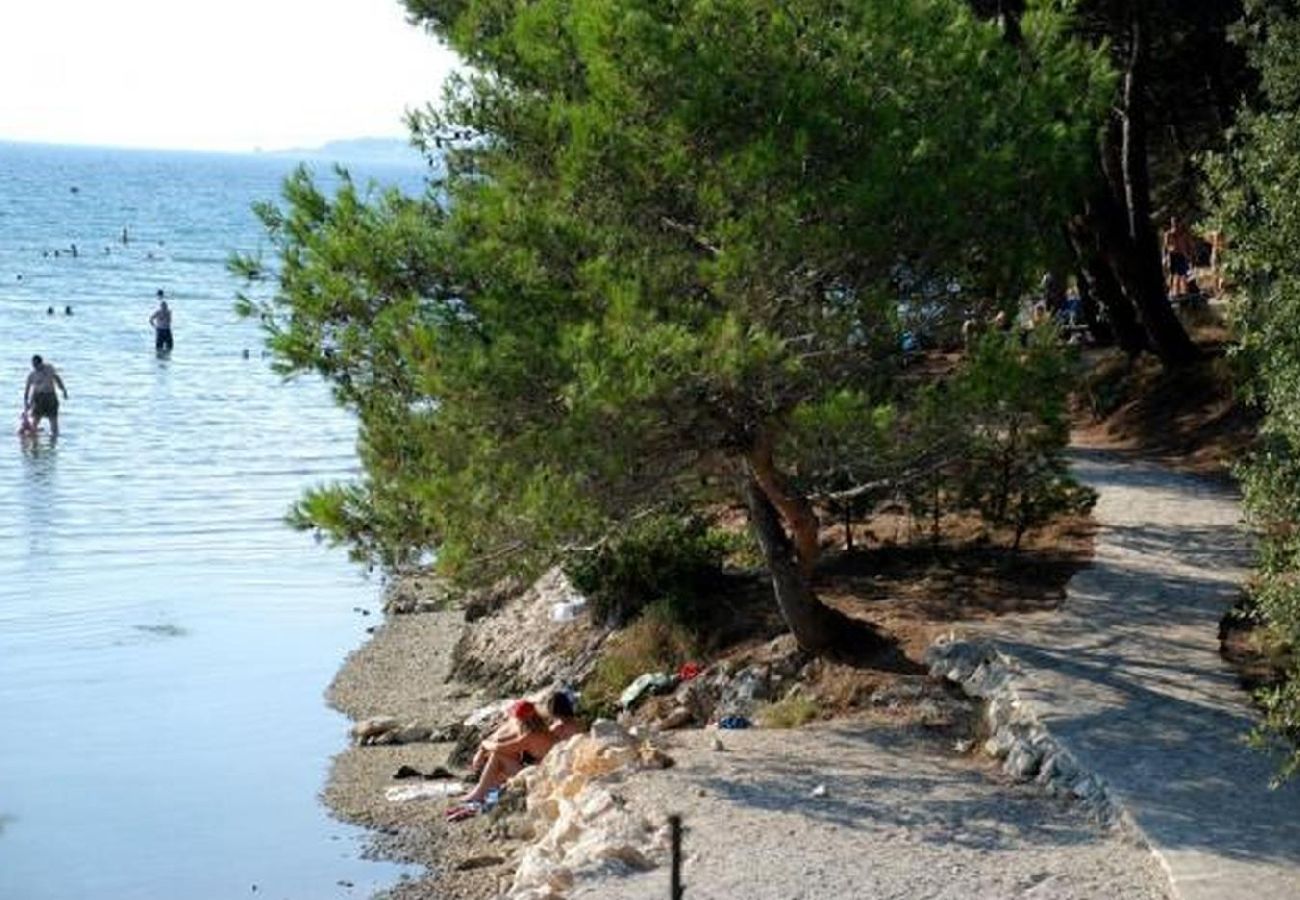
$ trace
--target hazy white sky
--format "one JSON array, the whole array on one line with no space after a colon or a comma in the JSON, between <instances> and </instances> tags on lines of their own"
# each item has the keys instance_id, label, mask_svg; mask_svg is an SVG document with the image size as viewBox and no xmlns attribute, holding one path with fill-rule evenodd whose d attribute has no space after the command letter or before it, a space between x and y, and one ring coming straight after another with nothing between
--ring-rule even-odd
<instances>
[{"instance_id":1,"label":"hazy white sky","mask_svg":"<svg viewBox=\"0 0 1300 900\"><path fill-rule=\"evenodd\" d=\"M241 150L314 146L334 138L403 135L402 112L437 98L442 77L455 65L455 58L421 30L408 24L398 0L0 0L0 139L136 147Z\"/></svg>"}]
</instances>

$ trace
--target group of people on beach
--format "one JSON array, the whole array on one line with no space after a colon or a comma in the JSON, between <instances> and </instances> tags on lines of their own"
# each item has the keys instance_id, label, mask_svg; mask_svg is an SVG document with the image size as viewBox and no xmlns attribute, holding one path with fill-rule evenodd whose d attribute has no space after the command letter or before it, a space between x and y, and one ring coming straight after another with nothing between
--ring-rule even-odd
<instances>
[{"instance_id":1,"label":"group of people on beach","mask_svg":"<svg viewBox=\"0 0 1300 900\"><path fill-rule=\"evenodd\" d=\"M482 741L470 765L475 787L447 808L446 815L449 820L455 821L475 814L491 793L525 768L540 762L553 747L582 732L583 728L576 716L573 697L566 691L556 691L547 699L545 716L532 701L524 699L516 701L510 706L508 718L489 737Z\"/></svg>"},{"instance_id":2,"label":"group of people on beach","mask_svg":"<svg viewBox=\"0 0 1300 900\"><path fill-rule=\"evenodd\" d=\"M25 438L35 437L39 432L41 420L49 421L51 438L57 438L59 433L59 392L67 400L68 392L58 371L40 355L36 354L31 359L32 366L25 383L22 411L19 422L18 434ZM174 345L171 328L172 319L163 289L158 289L156 293L159 305L148 320L155 331L155 347L158 352L170 352ZM65 310L65 315L71 315L72 311L69 305ZM53 315L53 306L47 311Z\"/></svg>"}]
</instances>

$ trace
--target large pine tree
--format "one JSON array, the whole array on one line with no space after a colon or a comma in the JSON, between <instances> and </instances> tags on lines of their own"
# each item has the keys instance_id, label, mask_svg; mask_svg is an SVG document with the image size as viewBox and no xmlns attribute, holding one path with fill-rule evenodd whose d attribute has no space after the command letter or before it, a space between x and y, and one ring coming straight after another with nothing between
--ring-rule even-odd
<instances>
[{"instance_id":1,"label":"large pine tree","mask_svg":"<svg viewBox=\"0 0 1300 900\"><path fill-rule=\"evenodd\" d=\"M824 403L846 391L875 392L898 371L900 315L936 305L1016 302L1080 192L1111 79L1100 53L1073 39L1055 2L1031 2L1018 23L1023 52L957 0L406 0L411 14L457 50L470 66L436 107L415 117L416 134L447 166L424 198L364 197L350 182L331 200L302 173L287 186L287 208L261 210L281 253L278 294L259 306L284 370L319 370L359 414L364 475L358 482L315 490L298 507L299 520L349 541L363 554L393 565L433 549L443 570L472 577L542 563L628 519L679 502L743 501L772 575L776 600L800 644L820 652L841 647L850 631L813 593L808 578L817 555L817 521L798 451Z\"/></svg>"}]
</instances>

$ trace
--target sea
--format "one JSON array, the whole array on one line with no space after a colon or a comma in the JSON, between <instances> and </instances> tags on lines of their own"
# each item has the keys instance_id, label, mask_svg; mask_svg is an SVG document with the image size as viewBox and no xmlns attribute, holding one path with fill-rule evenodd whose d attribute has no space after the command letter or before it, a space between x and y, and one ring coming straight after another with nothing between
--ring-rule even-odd
<instances>
[{"instance_id":1,"label":"sea","mask_svg":"<svg viewBox=\"0 0 1300 900\"><path fill-rule=\"evenodd\" d=\"M337 549L285 525L284 513L306 487L354 475L356 423L314 376L287 381L272 371L258 325L233 313L239 282L226 268L232 250L275 255L250 206L275 199L295 159L277 155L218 155L0 143L0 898L8 900L303 898L365 897L413 872L363 858L365 834L332 818L319 798L332 756L346 745L349 721L326 705L322 694L345 657L380 619L380 584ZM70 394L62 406L59 439L20 440L15 434L32 354L56 366ZM420 191L424 173L415 155L410 165L353 165L357 180ZM159 356L149 320L161 288L173 311L174 351ZM335 178L329 162L308 162L326 185Z\"/></svg>"}]
</instances>

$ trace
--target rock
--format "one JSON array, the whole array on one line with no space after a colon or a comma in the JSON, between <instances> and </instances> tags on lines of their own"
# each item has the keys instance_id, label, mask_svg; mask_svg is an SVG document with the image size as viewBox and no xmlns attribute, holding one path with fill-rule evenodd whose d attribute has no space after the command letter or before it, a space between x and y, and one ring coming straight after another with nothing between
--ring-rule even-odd
<instances>
[{"instance_id":1,"label":"rock","mask_svg":"<svg viewBox=\"0 0 1300 900\"><path fill-rule=\"evenodd\" d=\"M1071 794L1078 799L1087 803L1092 803L1100 799L1104 793L1104 789L1098 780L1093 775L1088 775L1079 779L1070 789Z\"/></svg>"},{"instance_id":2,"label":"rock","mask_svg":"<svg viewBox=\"0 0 1300 900\"><path fill-rule=\"evenodd\" d=\"M753 718L759 704L772 698L767 667L754 666L743 669L725 685L713 710L713 717L720 718L734 716Z\"/></svg>"},{"instance_id":3,"label":"rock","mask_svg":"<svg viewBox=\"0 0 1300 900\"><path fill-rule=\"evenodd\" d=\"M1043 760L1036 778L1037 783L1046 786L1057 785L1063 790L1067 790L1080 776L1078 768L1064 752L1054 749L1049 749L1044 753Z\"/></svg>"},{"instance_id":4,"label":"rock","mask_svg":"<svg viewBox=\"0 0 1300 900\"><path fill-rule=\"evenodd\" d=\"M1016 738L1013 732L1008 728L1004 728L997 731L986 740L983 745L984 752L997 759L1004 759L1015 745Z\"/></svg>"},{"instance_id":5,"label":"rock","mask_svg":"<svg viewBox=\"0 0 1300 900\"><path fill-rule=\"evenodd\" d=\"M461 861L455 864L453 868L457 871L470 871L479 869L492 867L503 864L506 861L504 857L492 855L478 855Z\"/></svg>"},{"instance_id":6,"label":"rock","mask_svg":"<svg viewBox=\"0 0 1300 900\"><path fill-rule=\"evenodd\" d=\"M689 712L692 720L701 723L709 721L713 718L722 690L712 679L702 676L682 683L673 696L676 706L685 707Z\"/></svg>"},{"instance_id":7,"label":"rock","mask_svg":"<svg viewBox=\"0 0 1300 900\"><path fill-rule=\"evenodd\" d=\"M559 602L581 607L586 600L557 566L545 573L524 591L509 595L497 605L498 598L470 615L482 613L467 626L453 653L453 674L460 679L492 683L500 691L524 694L539 685L581 683L594 667L601 646L610 632L599 623L593 622L589 612L578 615L571 621L553 622L550 616L552 607Z\"/></svg>"},{"instance_id":8,"label":"rock","mask_svg":"<svg viewBox=\"0 0 1300 900\"><path fill-rule=\"evenodd\" d=\"M648 744L643 746L639 752L641 764L644 768L665 769L670 768L675 765L675 760L665 752Z\"/></svg>"},{"instance_id":9,"label":"rock","mask_svg":"<svg viewBox=\"0 0 1300 900\"><path fill-rule=\"evenodd\" d=\"M661 730L671 730L685 726L691 723L693 719L691 711L687 706L678 706L673 709L662 719L657 722Z\"/></svg>"},{"instance_id":10,"label":"rock","mask_svg":"<svg viewBox=\"0 0 1300 900\"><path fill-rule=\"evenodd\" d=\"M590 733L574 738L554 748L539 765L526 770L519 776L527 786L526 813L538 837L522 854L507 896L516 899L562 896L571 887L577 872L623 871L651 866L650 855L657 847L655 832L649 822L633 811L610 788L612 776L628 768L669 763L669 758L648 744L638 744L618 724L605 720L595 723Z\"/></svg>"},{"instance_id":11,"label":"rock","mask_svg":"<svg viewBox=\"0 0 1300 900\"><path fill-rule=\"evenodd\" d=\"M1004 771L1018 781L1027 781L1033 778L1039 769L1042 759L1040 752L1030 744L1026 742L1017 742L1008 754L1003 766Z\"/></svg>"},{"instance_id":12,"label":"rock","mask_svg":"<svg viewBox=\"0 0 1300 900\"><path fill-rule=\"evenodd\" d=\"M512 599L522 593L526 586L518 577L509 576L500 580L488 588L471 592L463 599L464 618L468 624L496 613Z\"/></svg>"},{"instance_id":13,"label":"rock","mask_svg":"<svg viewBox=\"0 0 1300 900\"><path fill-rule=\"evenodd\" d=\"M350 730L351 735L358 745L365 745L374 744L394 730L400 727L401 723L395 718L387 716L379 716L370 718L354 723Z\"/></svg>"},{"instance_id":14,"label":"rock","mask_svg":"<svg viewBox=\"0 0 1300 900\"><path fill-rule=\"evenodd\" d=\"M635 740L625 729L616 722L606 719L598 719L592 723L589 732L590 736L597 741L627 745L635 744Z\"/></svg>"},{"instance_id":15,"label":"rock","mask_svg":"<svg viewBox=\"0 0 1300 900\"><path fill-rule=\"evenodd\" d=\"M403 615L437 611L446 608L454 596L454 592L449 583L429 573L418 573L405 576L394 581L386 593L383 608L384 612L391 615Z\"/></svg>"},{"instance_id":16,"label":"rock","mask_svg":"<svg viewBox=\"0 0 1300 900\"><path fill-rule=\"evenodd\" d=\"M1061 748L1046 728L1021 706L1016 686L1021 670L1016 660L1001 654L993 644L961 642L951 635L934 643L926 650L925 659L932 673L957 682L965 693L985 700L984 722L991 736L981 744L985 753L1003 760L1003 770L1019 781L1033 780L1049 794L1078 801L1096 819L1103 823L1114 822L1118 815L1103 785L1096 777L1082 771L1067 751Z\"/></svg>"},{"instance_id":17,"label":"rock","mask_svg":"<svg viewBox=\"0 0 1300 900\"><path fill-rule=\"evenodd\" d=\"M460 723L453 723L453 724L440 727L432 731L429 737L429 741L435 743L452 743L457 742L464 731L464 726Z\"/></svg>"},{"instance_id":18,"label":"rock","mask_svg":"<svg viewBox=\"0 0 1300 900\"><path fill-rule=\"evenodd\" d=\"M428 741L432 733L432 728L414 723L410 723L405 726L396 730L391 733L392 742L398 744L408 744Z\"/></svg>"}]
</instances>

